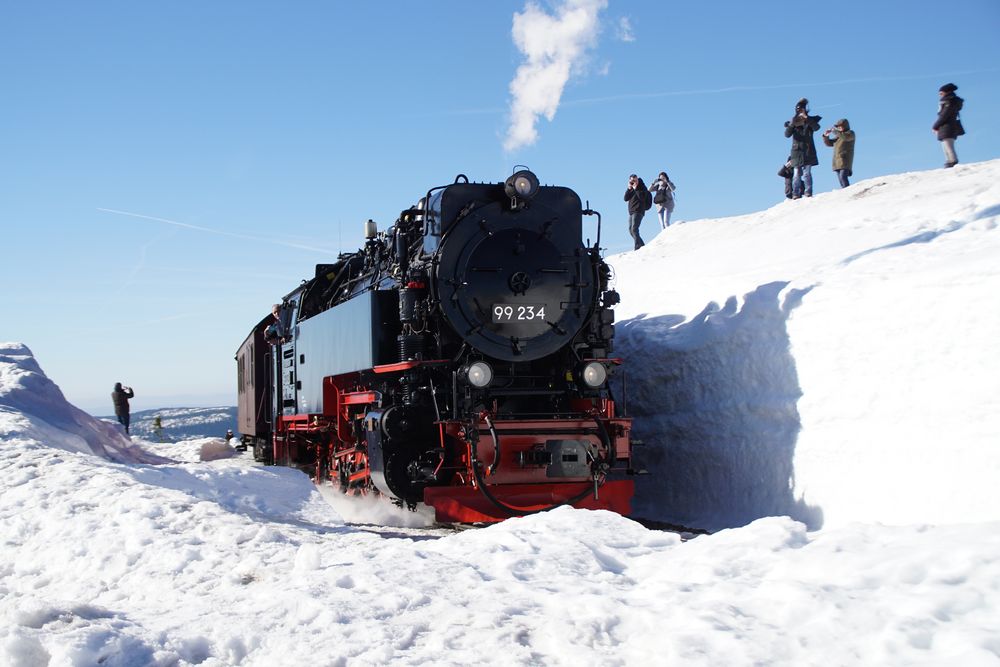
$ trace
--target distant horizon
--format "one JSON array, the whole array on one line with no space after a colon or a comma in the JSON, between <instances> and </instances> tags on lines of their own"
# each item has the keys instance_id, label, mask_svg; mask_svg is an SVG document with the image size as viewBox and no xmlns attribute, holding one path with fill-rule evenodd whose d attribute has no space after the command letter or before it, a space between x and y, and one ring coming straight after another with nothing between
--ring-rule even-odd
<instances>
[{"instance_id":1,"label":"distant horizon","mask_svg":"<svg viewBox=\"0 0 1000 667\"><path fill-rule=\"evenodd\" d=\"M193 398L189 403L172 405L162 404L148 407L149 401L138 404L130 401L130 414L134 415L139 413L163 410L210 408L237 408L235 400L231 403L202 401ZM110 404L110 393L109 391L108 408L96 408L97 403L83 404L75 404L67 397L68 402L94 417L115 419L114 408Z\"/></svg>"}]
</instances>

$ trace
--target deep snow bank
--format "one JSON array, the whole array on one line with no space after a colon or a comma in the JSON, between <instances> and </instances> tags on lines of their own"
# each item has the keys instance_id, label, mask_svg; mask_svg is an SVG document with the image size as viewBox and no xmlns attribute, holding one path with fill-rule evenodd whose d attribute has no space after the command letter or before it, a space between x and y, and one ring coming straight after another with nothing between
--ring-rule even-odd
<instances>
[{"instance_id":1,"label":"deep snow bank","mask_svg":"<svg viewBox=\"0 0 1000 667\"><path fill-rule=\"evenodd\" d=\"M0 343L0 441L7 443L39 443L64 450L91 454L117 461L147 461L162 460L131 446L131 442L118 426L94 418L67 402L58 386L45 375L28 347L19 343Z\"/></svg>"},{"instance_id":2,"label":"deep snow bank","mask_svg":"<svg viewBox=\"0 0 1000 667\"><path fill-rule=\"evenodd\" d=\"M943 170L879 177L806 200L787 201L757 214L671 226L640 251L611 257L623 303L617 308L618 353L626 359L631 412L651 476L640 478L636 514L710 528L741 525L764 515L789 514L814 528L858 520L897 523L982 521L1000 519L1000 359L1000 160Z\"/></svg>"}]
</instances>

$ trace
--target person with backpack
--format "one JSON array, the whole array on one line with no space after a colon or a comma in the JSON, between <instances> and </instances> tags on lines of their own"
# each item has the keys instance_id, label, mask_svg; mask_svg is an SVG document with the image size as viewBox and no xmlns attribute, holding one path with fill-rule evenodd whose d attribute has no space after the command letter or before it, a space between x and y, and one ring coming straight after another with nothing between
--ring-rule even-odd
<instances>
[{"instance_id":1,"label":"person with backpack","mask_svg":"<svg viewBox=\"0 0 1000 667\"><path fill-rule=\"evenodd\" d=\"M958 161L954 146L957 137L966 134L960 120L959 113L963 106L964 100L956 95L957 87L954 83L947 83L939 88L939 109L938 116L932 127L942 145L946 160L944 167L950 168L956 165Z\"/></svg>"},{"instance_id":2,"label":"person with backpack","mask_svg":"<svg viewBox=\"0 0 1000 667\"><path fill-rule=\"evenodd\" d=\"M833 169L837 175L842 188L849 186L849 178L852 174L855 140L855 133L850 129L850 125L847 119L839 119L832 128L827 130L821 135L825 145L833 148Z\"/></svg>"},{"instance_id":3,"label":"person with backpack","mask_svg":"<svg viewBox=\"0 0 1000 667\"><path fill-rule=\"evenodd\" d=\"M639 234L639 229L644 213L652 207L652 196L641 178L635 174L631 174L628 181L628 185L624 195L624 201L628 202L629 224L629 231L635 243L634 249L637 250L643 247L644 243Z\"/></svg>"},{"instance_id":4,"label":"person with backpack","mask_svg":"<svg viewBox=\"0 0 1000 667\"><path fill-rule=\"evenodd\" d=\"M670 180L666 172L661 171L658 176L652 183L648 190L656 193L653 197L653 202L657 207L657 214L660 221L662 229L666 229L670 223L670 218L675 205L673 193L677 187Z\"/></svg>"},{"instance_id":5,"label":"person with backpack","mask_svg":"<svg viewBox=\"0 0 1000 667\"><path fill-rule=\"evenodd\" d=\"M796 102L795 114L791 120L785 122L784 136L792 138L791 157L793 169L793 199L797 199L803 196L811 197L813 193L811 167L818 165L818 157L813 138L813 133L820 129L821 116L810 116L808 110L808 101L805 97Z\"/></svg>"}]
</instances>

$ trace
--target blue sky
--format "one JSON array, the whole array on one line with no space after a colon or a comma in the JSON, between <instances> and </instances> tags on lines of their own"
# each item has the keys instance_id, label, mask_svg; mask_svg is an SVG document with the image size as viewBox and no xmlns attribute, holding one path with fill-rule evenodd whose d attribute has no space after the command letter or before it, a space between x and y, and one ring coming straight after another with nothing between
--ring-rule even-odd
<instances>
[{"instance_id":1,"label":"blue sky","mask_svg":"<svg viewBox=\"0 0 1000 667\"><path fill-rule=\"evenodd\" d=\"M939 85L954 80L966 102L958 154L963 163L1000 157L1000 1L811 3L745 2L684 3L578 0L591 19L575 31L566 26L564 2L540 3L529 12L524 2L447 2L4 3L0 11L0 77L6 90L0 109L0 294L4 308L0 339L25 342L72 402L99 415L110 412L109 391L119 379L135 387L134 408L236 403L232 355L254 322L319 263L359 245L363 220L372 218L385 228L426 190L464 173L474 180L501 181L516 163L530 166L545 183L571 186L605 216L602 240L611 254L630 248L622 191L630 171L648 179L665 169L678 186L675 219L688 221L758 211L782 200L782 181L774 174L789 152L781 127L802 95L827 126L846 116L858 133L854 179L940 167L944 157L931 132ZM511 148L511 83L528 58L512 33L515 14L572 72L561 90L548 88L552 119L538 118L535 138ZM816 191L835 188L829 150L821 146ZM655 233L651 214L642 225L647 239Z\"/></svg>"}]
</instances>

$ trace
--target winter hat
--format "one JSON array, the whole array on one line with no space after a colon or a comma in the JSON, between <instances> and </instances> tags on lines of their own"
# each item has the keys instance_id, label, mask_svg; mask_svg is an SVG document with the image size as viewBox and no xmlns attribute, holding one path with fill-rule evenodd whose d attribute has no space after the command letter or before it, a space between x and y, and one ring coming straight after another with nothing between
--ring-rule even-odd
<instances>
[{"instance_id":1,"label":"winter hat","mask_svg":"<svg viewBox=\"0 0 1000 667\"><path fill-rule=\"evenodd\" d=\"M795 107L796 110L805 109L807 108L808 104L808 100L805 98L801 98L797 103Z\"/></svg>"},{"instance_id":2,"label":"winter hat","mask_svg":"<svg viewBox=\"0 0 1000 667\"><path fill-rule=\"evenodd\" d=\"M951 83L947 83L940 87L939 90L940 92L951 93L955 92L958 88L955 84Z\"/></svg>"},{"instance_id":3,"label":"winter hat","mask_svg":"<svg viewBox=\"0 0 1000 667\"><path fill-rule=\"evenodd\" d=\"M848 121L845 117L835 122L834 127L841 127L845 131L850 130L850 126Z\"/></svg>"}]
</instances>

